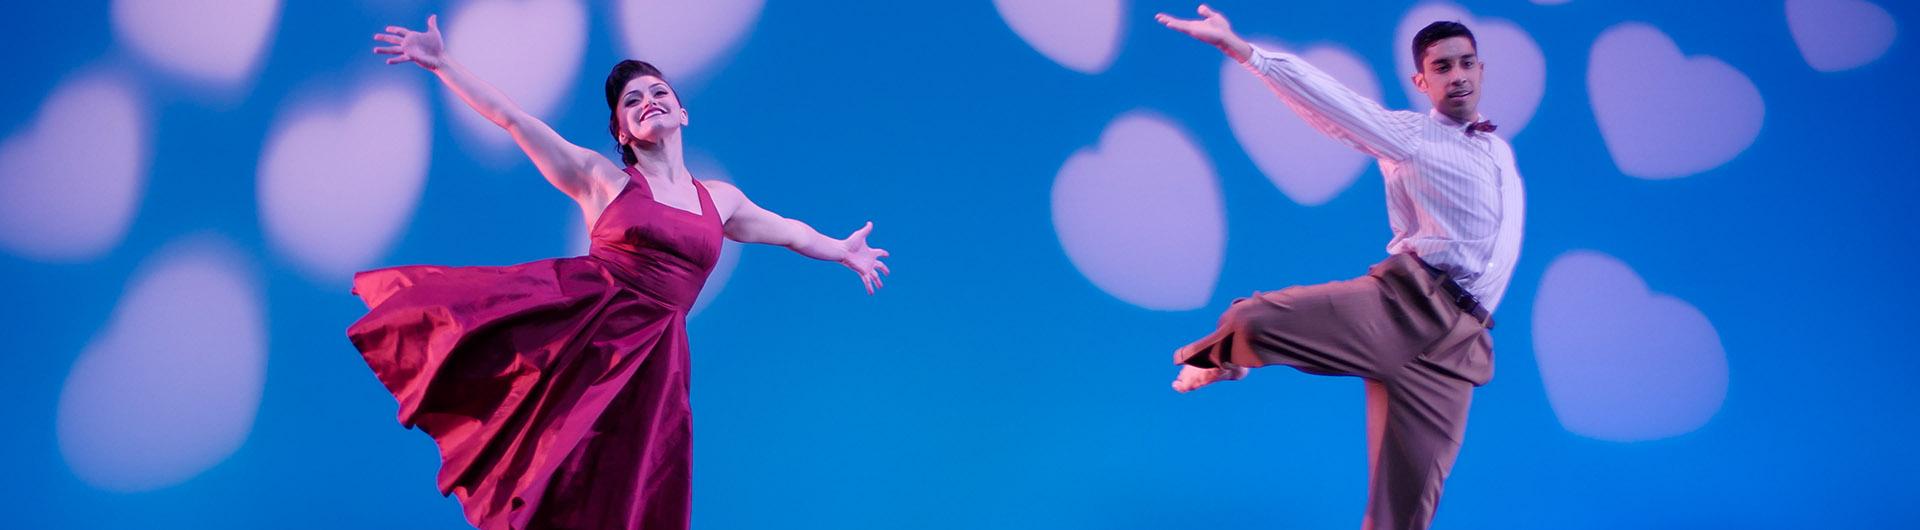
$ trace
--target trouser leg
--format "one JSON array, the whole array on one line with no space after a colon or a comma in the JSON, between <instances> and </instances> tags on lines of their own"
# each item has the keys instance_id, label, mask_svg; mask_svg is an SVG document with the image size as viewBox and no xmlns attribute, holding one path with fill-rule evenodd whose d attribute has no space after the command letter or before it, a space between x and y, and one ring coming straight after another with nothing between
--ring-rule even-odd
<instances>
[{"instance_id":1,"label":"trouser leg","mask_svg":"<svg viewBox=\"0 0 1920 530\"><path fill-rule=\"evenodd\" d=\"M1326 375L1372 375L1380 364L1370 352L1384 339L1381 328L1370 324L1388 316L1379 280L1369 275L1351 280L1265 292L1235 302L1222 314L1215 332L1176 351L1176 362L1206 368L1220 367L1224 362L1248 368L1283 364L1310 373Z\"/></svg>"},{"instance_id":2,"label":"trouser leg","mask_svg":"<svg viewBox=\"0 0 1920 530\"><path fill-rule=\"evenodd\" d=\"M1411 530L1428 528L1437 508L1444 484L1462 443L1473 387L1469 382L1434 369L1421 362L1410 362L1389 380L1368 381L1371 478L1367 514L1363 530Z\"/></svg>"}]
</instances>

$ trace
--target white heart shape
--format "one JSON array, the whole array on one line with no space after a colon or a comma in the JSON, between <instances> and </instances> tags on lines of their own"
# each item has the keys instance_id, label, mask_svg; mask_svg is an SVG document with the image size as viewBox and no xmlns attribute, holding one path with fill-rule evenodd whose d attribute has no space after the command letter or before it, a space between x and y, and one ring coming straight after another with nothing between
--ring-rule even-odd
<instances>
[{"instance_id":1,"label":"white heart shape","mask_svg":"<svg viewBox=\"0 0 1920 530\"><path fill-rule=\"evenodd\" d=\"M1533 330L1534 347L1550 404L1564 427L1575 434L1603 440L1625 442L1666 438L1694 431L1711 419L1724 402L1728 384L1728 362L1715 328L1699 310L1679 298L1652 292L1631 266L1603 253L1574 250L1555 259L1543 277L1534 305Z\"/></svg>"},{"instance_id":2,"label":"white heart shape","mask_svg":"<svg viewBox=\"0 0 1920 530\"><path fill-rule=\"evenodd\" d=\"M587 35L585 8L576 0L480 0L466 3L449 14L443 29L450 52L476 76L493 85L531 115L544 120L552 118L580 72ZM475 111L449 89L440 90L449 113L467 134L463 137L479 140L479 147L490 153L492 163L519 160L510 135Z\"/></svg>"},{"instance_id":3,"label":"white heart shape","mask_svg":"<svg viewBox=\"0 0 1920 530\"><path fill-rule=\"evenodd\" d=\"M615 6L615 15L630 56L657 66L677 86L698 82L710 74L719 60L735 51L760 15L765 0L620 0Z\"/></svg>"},{"instance_id":4,"label":"white heart shape","mask_svg":"<svg viewBox=\"0 0 1920 530\"><path fill-rule=\"evenodd\" d=\"M1642 23L1623 23L1603 31L1592 47L1588 73L1589 92L1595 119L1613 159L1623 173L1640 178L1656 179L1680 177L1702 172L1729 162L1754 142L1764 121L1765 105L1758 90L1742 72L1711 56L1685 57L1674 42L1658 29Z\"/></svg>"},{"instance_id":5,"label":"white heart shape","mask_svg":"<svg viewBox=\"0 0 1920 530\"><path fill-rule=\"evenodd\" d=\"M1222 98L1229 124L1240 145L1271 182L1296 203L1309 206L1324 204L1350 186L1373 159L1325 135L1310 125L1274 94L1261 78L1236 61L1227 58L1221 69ZM1376 101L1380 99L1380 90L1373 73L1363 60L1349 51L1333 45L1319 45L1300 53L1301 57L1360 95ZM1279 51L1287 47L1267 40L1256 40L1262 48Z\"/></svg>"},{"instance_id":6,"label":"white heart shape","mask_svg":"<svg viewBox=\"0 0 1920 530\"><path fill-rule=\"evenodd\" d=\"M261 400L266 359L265 316L254 267L243 253L223 239L200 235L170 244L141 265L105 326L81 352L65 382L57 405L56 428L61 454L76 476L96 488L122 492L152 490L184 482L226 459L246 440Z\"/></svg>"},{"instance_id":7,"label":"white heart shape","mask_svg":"<svg viewBox=\"0 0 1920 530\"><path fill-rule=\"evenodd\" d=\"M1105 71L1113 62L1123 39L1124 19L1127 9L1124 0L994 0L994 4L1001 17L1018 36L1043 55L1064 67L1087 74L1095 74Z\"/></svg>"},{"instance_id":8,"label":"white heart shape","mask_svg":"<svg viewBox=\"0 0 1920 530\"><path fill-rule=\"evenodd\" d=\"M281 4L276 0L114 0L111 9L112 24L117 37L139 54L166 70L193 80L211 82L228 87L237 86L255 71L264 55L267 43L277 22Z\"/></svg>"},{"instance_id":9,"label":"white heart shape","mask_svg":"<svg viewBox=\"0 0 1920 530\"><path fill-rule=\"evenodd\" d=\"M1476 19L1462 7L1448 3L1427 3L1414 8L1403 17L1397 29L1394 53L1401 77L1409 80L1403 85L1414 108L1424 111L1432 108L1430 98L1411 83L1410 76L1419 70L1413 63L1411 45L1414 35L1421 29L1435 21L1448 20L1464 23L1474 35L1477 49L1485 69L1482 82L1485 94L1479 105L1479 112L1498 126L1497 133L1506 138L1517 136L1529 123L1543 98L1546 69L1544 55L1536 42L1525 29L1508 20L1487 18Z\"/></svg>"},{"instance_id":10,"label":"white heart shape","mask_svg":"<svg viewBox=\"0 0 1920 530\"><path fill-rule=\"evenodd\" d=\"M1142 109L1122 114L1107 126L1097 145L1077 151L1061 166L1051 191L1053 226L1069 259L1080 272L1102 290L1128 303L1155 310L1187 310L1202 307L1212 294L1224 258L1225 228L1223 199L1214 169L1191 135L1166 118Z\"/></svg>"},{"instance_id":11,"label":"white heart shape","mask_svg":"<svg viewBox=\"0 0 1920 530\"><path fill-rule=\"evenodd\" d=\"M1877 60L1889 50L1897 34L1896 21L1883 7L1863 0L1787 0L1785 6L1790 32L1803 57L1812 68L1824 72L1836 72L1859 67Z\"/></svg>"},{"instance_id":12,"label":"white heart shape","mask_svg":"<svg viewBox=\"0 0 1920 530\"><path fill-rule=\"evenodd\" d=\"M124 240L145 187L151 156L150 121L140 89L120 74L96 71L80 74L60 84L41 106L32 124L0 143L0 222L0 247L22 256L47 261L77 261L97 258Z\"/></svg>"},{"instance_id":13,"label":"white heart shape","mask_svg":"<svg viewBox=\"0 0 1920 530\"><path fill-rule=\"evenodd\" d=\"M696 316L707 307L724 287L738 263L743 245L731 240L723 240L721 253L713 269L704 283L696 300L689 310L689 317ZM704 156L694 155L689 157L689 171L702 181L714 180L733 183L733 179L718 163ZM590 244L588 228L583 217L575 217L575 222L570 224L568 242L569 253L576 256L586 255Z\"/></svg>"},{"instance_id":14,"label":"white heart shape","mask_svg":"<svg viewBox=\"0 0 1920 530\"><path fill-rule=\"evenodd\" d=\"M424 96L416 83L378 82L365 84L345 101L304 99L284 106L263 151L258 170L258 200L266 237L275 250L294 261L310 278L324 283L343 282L355 271L365 268L385 253L412 217L423 190L431 144L431 130Z\"/></svg>"}]
</instances>

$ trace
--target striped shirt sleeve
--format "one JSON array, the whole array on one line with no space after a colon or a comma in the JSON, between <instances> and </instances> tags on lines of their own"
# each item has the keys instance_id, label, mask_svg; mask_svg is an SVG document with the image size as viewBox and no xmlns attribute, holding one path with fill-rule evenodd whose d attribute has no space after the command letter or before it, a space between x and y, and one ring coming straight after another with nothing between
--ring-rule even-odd
<instances>
[{"instance_id":1,"label":"striped shirt sleeve","mask_svg":"<svg viewBox=\"0 0 1920 530\"><path fill-rule=\"evenodd\" d=\"M1416 113L1388 111L1376 102L1359 95L1294 54L1269 51L1255 45L1243 65L1256 74L1291 108L1314 128L1343 143L1377 158L1402 162L1417 152L1418 129L1424 116Z\"/></svg>"}]
</instances>

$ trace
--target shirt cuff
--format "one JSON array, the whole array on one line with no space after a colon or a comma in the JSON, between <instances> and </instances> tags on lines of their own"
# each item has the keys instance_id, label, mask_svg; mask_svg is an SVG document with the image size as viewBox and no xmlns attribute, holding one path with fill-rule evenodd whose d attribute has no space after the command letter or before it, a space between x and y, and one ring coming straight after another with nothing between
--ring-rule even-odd
<instances>
[{"instance_id":1,"label":"shirt cuff","mask_svg":"<svg viewBox=\"0 0 1920 530\"><path fill-rule=\"evenodd\" d=\"M1261 63L1275 59L1288 58L1292 55L1284 52L1271 51L1263 48L1256 44L1249 42L1249 46L1250 52L1246 58L1239 62L1243 65L1251 67L1256 67Z\"/></svg>"},{"instance_id":2,"label":"shirt cuff","mask_svg":"<svg viewBox=\"0 0 1920 530\"><path fill-rule=\"evenodd\" d=\"M1238 61L1242 66L1255 67L1263 52L1259 46L1249 42L1249 52L1247 56Z\"/></svg>"}]
</instances>

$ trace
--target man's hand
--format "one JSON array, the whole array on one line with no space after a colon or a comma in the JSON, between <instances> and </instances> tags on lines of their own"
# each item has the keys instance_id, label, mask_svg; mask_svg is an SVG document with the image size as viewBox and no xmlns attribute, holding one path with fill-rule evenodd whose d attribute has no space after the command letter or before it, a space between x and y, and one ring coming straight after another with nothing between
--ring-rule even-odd
<instances>
[{"instance_id":1,"label":"man's hand","mask_svg":"<svg viewBox=\"0 0 1920 530\"><path fill-rule=\"evenodd\" d=\"M1198 8L1198 13L1202 18L1197 20L1179 19L1164 13L1156 14L1156 20L1170 28L1183 33L1220 49L1235 60L1244 62L1252 53L1252 46L1234 32L1225 16L1202 3Z\"/></svg>"}]
</instances>

